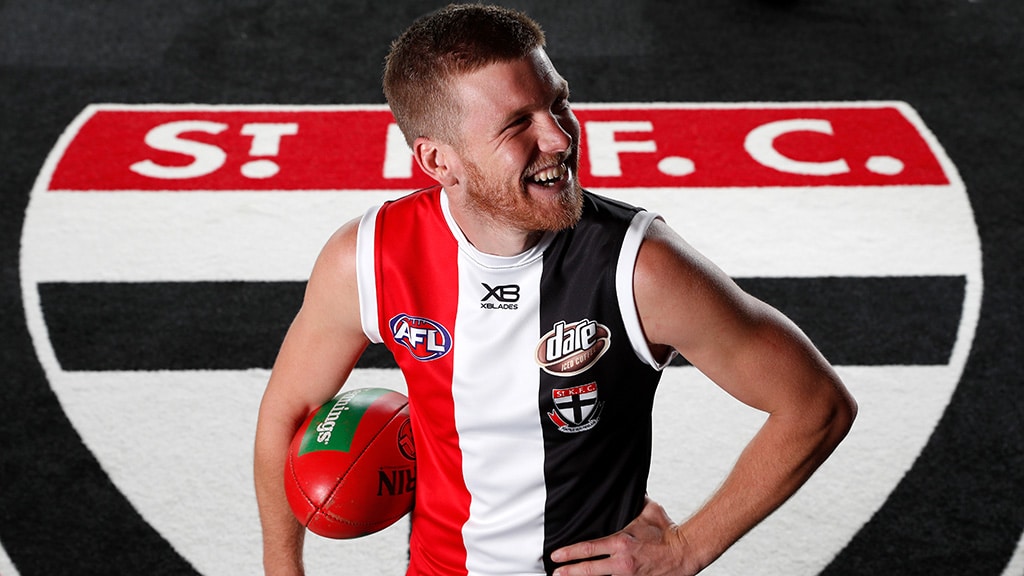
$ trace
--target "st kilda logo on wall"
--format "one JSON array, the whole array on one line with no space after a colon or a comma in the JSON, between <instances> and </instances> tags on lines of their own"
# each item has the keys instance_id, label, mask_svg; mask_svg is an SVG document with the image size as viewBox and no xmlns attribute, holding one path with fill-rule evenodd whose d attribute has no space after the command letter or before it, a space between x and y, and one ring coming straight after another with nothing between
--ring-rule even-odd
<instances>
[{"instance_id":1,"label":"st kilda logo on wall","mask_svg":"<svg viewBox=\"0 0 1024 576\"><path fill-rule=\"evenodd\" d=\"M243 397L254 413L266 374L319 249L336 228L372 205L433 183L417 170L387 108L380 106L239 106L103 104L85 108L57 142L32 190L22 236L21 283L29 332L51 387L84 444L110 476L113 489L202 573L238 573L258 562L259 552L235 543L259 541L250 499L207 496L193 487L227 469L250 469L251 429L231 441L181 446L181 429L209 438L224 438L224 407ZM836 517L849 519L836 541L801 552L800 562L823 567L879 508L921 452L959 381L973 339L981 301L981 249L967 194L958 174L912 107L899 101L807 104L657 104L575 105L582 129L581 181L588 189L655 210L744 287L790 314L840 370L863 406L860 427L846 442L877 461L870 474L851 465L829 483L858 494L856 510L838 509ZM217 531L225 518L238 518L237 527L252 538L233 537L211 555L201 547L224 539ZM481 287L482 306L515 303L514 287ZM183 483L166 469L167 455L198 478ZM565 398L590 399L590 389L566 391ZM584 410L574 408L566 422L586 420ZM151 430L144 442L129 442L141 430Z\"/></svg>"}]
</instances>

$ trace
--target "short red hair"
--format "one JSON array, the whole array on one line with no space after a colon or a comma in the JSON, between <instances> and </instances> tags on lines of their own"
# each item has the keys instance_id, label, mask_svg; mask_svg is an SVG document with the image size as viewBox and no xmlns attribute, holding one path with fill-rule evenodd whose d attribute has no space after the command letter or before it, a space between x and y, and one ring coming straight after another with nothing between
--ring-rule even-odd
<instances>
[{"instance_id":1,"label":"short red hair","mask_svg":"<svg viewBox=\"0 0 1024 576\"><path fill-rule=\"evenodd\" d=\"M477 4L453 4L417 20L393 42L385 63L383 82L384 93L398 124L410 146L420 136L452 141L455 120L460 113L450 97L449 84L456 76L472 72L492 63L524 58L535 49L545 45L545 37L540 25L522 12L497 6Z\"/></svg>"}]
</instances>

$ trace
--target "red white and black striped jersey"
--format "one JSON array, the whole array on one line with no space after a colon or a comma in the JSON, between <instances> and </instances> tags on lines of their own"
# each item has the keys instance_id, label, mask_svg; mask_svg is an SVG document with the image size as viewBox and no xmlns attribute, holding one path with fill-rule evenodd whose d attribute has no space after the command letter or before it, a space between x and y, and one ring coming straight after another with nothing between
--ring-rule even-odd
<instances>
[{"instance_id":1,"label":"red white and black striped jersey","mask_svg":"<svg viewBox=\"0 0 1024 576\"><path fill-rule=\"evenodd\" d=\"M517 256L501 257L478 252L463 235L448 210L446 193L436 186L369 210L361 221L358 237L357 273L363 329L372 342L384 343L394 355L408 385L417 455L416 505L413 514L409 574L452 575L544 574L554 568L547 555L559 546L616 532L639 514L643 505L650 463L652 403L663 363L655 359L644 339L633 298L633 268L642 237L656 215L585 192L583 217L575 228L546 235L536 246Z\"/></svg>"}]
</instances>

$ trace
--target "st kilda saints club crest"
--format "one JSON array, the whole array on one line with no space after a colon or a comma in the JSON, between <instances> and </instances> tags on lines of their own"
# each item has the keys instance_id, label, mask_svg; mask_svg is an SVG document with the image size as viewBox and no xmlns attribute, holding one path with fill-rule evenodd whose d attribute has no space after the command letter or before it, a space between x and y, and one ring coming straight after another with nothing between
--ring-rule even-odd
<instances>
[{"instance_id":1,"label":"st kilda saints club crest","mask_svg":"<svg viewBox=\"0 0 1024 576\"><path fill-rule=\"evenodd\" d=\"M586 385L552 390L553 410L547 414L550 420L557 426L559 431L569 433L581 432L591 429L598 423L604 403L599 400L597 382L591 382Z\"/></svg>"},{"instance_id":2,"label":"st kilda saints club crest","mask_svg":"<svg viewBox=\"0 0 1024 576\"><path fill-rule=\"evenodd\" d=\"M26 326L62 420L82 442L63 447L76 458L94 458L112 482L93 488L126 511L116 522L151 529L168 543L162 557L179 556L203 574L258 572L258 523L250 522L251 500L193 488L196 483L220 483L223 470L249 468L250 434L223 435L223 406L240 404L255 411L270 363L294 311L276 303L299 301L314 257L339 224L386 200L434 183L420 172L385 105L287 106L92 104L68 126L49 155L32 190L22 229L19 274ZM576 103L583 136L580 175L589 189L656 212L744 287L767 288L772 303L814 304L813 339L844 374L864 408L858 427L802 494L777 513L792 538L816 541L799 557L765 557L754 533L716 564L723 573L741 573L754 562L765 576L787 575L824 567L841 553L857 559L898 512L918 505L916 491L895 489L907 473L925 475L968 445L931 440L962 378L980 314L983 289L981 247L968 193L955 167L911 104L900 102L799 102L791 103ZM659 392L656 444L678 442L672 431L715 435L715 445L687 447L688 454L709 464L682 481L674 464L652 469L651 487L672 486L664 505L680 507L705 495L717 465L728 466L732 457L721 442L745 443L747 431L730 416L701 418L711 410L681 399L695 393L699 375L688 367L668 367ZM609 394L606 382L573 373L597 361L611 342L594 321L568 317L537 350L542 370L559 378L544 394L543 424L565 423L565 432L596 424ZM361 556L335 541L325 548L310 540L310 572L325 571ZM407 337L418 353L445 346L439 328L409 318ZM394 534L394 556L352 565L355 572L404 570L406 534ZM827 534L803 519L815 515L816 498L827 498L841 524ZM398 370L374 370L372 378L400 390L405 385ZM36 515L27 521L33 530L62 531L59 519ZM27 540L7 539L2 544L12 557L23 555ZM218 333L204 339L213 316L244 321L218 322ZM983 399L964 390L956 394L958 406ZM56 498L41 485L25 499ZM240 535L214 528L236 518ZM514 298L511 290L497 289L488 302ZM985 406L984 413L1006 411L1006 402ZM189 470L196 482L182 482L176 470ZM75 540L77 549L95 548L97 541ZM859 454L872 454L873 466L863 467ZM23 526L5 517L8 534ZM145 442L124 443L145 429Z\"/></svg>"}]
</instances>

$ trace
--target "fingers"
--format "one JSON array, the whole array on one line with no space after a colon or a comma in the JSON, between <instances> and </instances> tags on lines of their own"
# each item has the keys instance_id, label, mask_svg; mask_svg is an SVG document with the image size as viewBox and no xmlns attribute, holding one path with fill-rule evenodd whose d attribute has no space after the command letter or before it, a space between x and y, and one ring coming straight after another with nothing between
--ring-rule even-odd
<instances>
[{"instance_id":1,"label":"fingers","mask_svg":"<svg viewBox=\"0 0 1024 576\"><path fill-rule=\"evenodd\" d=\"M560 563L572 562L609 554L601 551L603 539L596 540L586 541L563 547L552 552L551 557L553 562Z\"/></svg>"},{"instance_id":2,"label":"fingers","mask_svg":"<svg viewBox=\"0 0 1024 576\"><path fill-rule=\"evenodd\" d=\"M612 573L607 566L607 562L614 548L611 542L617 535L573 544L554 551L551 555L551 559L557 563L577 562L577 563L559 567L554 573L555 576L588 576Z\"/></svg>"},{"instance_id":3,"label":"fingers","mask_svg":"<svg viewBox=\"0 0 1024 576\"><path fill-rule=\"evenodd\" d=\"M566 546L553 552L551 558L555 563L578 562L559 567L554 573L555 576L587 576L610 575L627 575L635 573L636 561L631 544L632 538L621 532L607 537Z\"/></svg>"},{"instance_id":4,"label":"fingers","mask_svg":"<svg viewBox=\"0 0 1024 576\"><path fill-rule=\"evenodd\" d=\"M658 566L667 567L677 563L679 559L675 557L678 551L674 550L672 544L675 526L671 521L663 507L648 498L640 515L622 530L609 536L566 546L552 552L551 559L556 563L577 562L559 567L554 573L555 576L593 576L602 575L625 576L658 572Z\"/></svg>"},{"instance_id":5,"label":"fingers","mask_svg":"<svg viewBox=\"0 0 1024 576\"><path fill-rule=\"evenodd\" d=\"M553 572L553 576L608 576L626 573L614 572L610 560L595 560L581 563L563 566L559 567Z\"/></svg>"}]
</instances>

